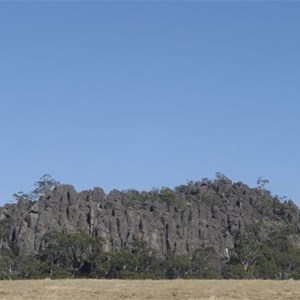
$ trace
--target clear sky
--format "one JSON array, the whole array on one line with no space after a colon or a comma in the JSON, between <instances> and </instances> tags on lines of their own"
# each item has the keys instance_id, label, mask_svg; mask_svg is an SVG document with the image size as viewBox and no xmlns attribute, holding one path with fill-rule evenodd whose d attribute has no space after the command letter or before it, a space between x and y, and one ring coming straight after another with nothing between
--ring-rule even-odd
<instances>
[{"instance_id":1,"label":"clear sky","mask_svg":"<svg viewBox=\"0 0 300 300\"><path fill-rule=\"evenodd\" d=\"M300 3L283 1L273 2L232 2L160 1L139 2L31 1L25 2L0 2L0 181L0 204L10 201L13 193L20 191L28 192L42 175L48 173L61 182L72 184L79 190L101 186L107 192L114 188L122 190L132 188L143 190L165 186L171 187L204 177L213 178L218 170L235 181L242 181L253 187L259 175L270 180L269 189L275 194L288 196L300 205L300 187L299 183L300 157Z\"/></svg>"}]
</instances>

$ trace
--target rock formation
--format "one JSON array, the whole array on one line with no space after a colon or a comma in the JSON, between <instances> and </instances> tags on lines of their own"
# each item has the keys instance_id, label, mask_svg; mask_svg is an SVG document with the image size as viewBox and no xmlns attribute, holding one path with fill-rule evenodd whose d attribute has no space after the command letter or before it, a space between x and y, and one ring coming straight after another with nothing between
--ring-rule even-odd
<instances>
[{"instance_id":1,"label":"rock formation","mask_svg":"<svg viewBox=\"0 0 300 300\"><path fill-rule=\"evenodd\" d=\"M177 187L173 190L166 188L158 191L144 192L133 190L123 191L113 190L107 196L101 188L77 193L72 185L59 185L54 190L46 192L38 201L31 201L25 197L21 198L16 204L7 204L0 209L0 220L6 227L1 236L1 247L15 248L19 255L27 256L37 254L43 246L43 236L49 232L57 232L72 233L83 231L95 237L101 237L103 241L103 250L109 252L130 249L133 239L137 238L146 241L150 247L163 257L168 253L185 256L192 257L196 250L203 247L212 246L221 257L226 257L230 248L234 247L235 237L240 233L251 230L261 239L265 239L270 232L279 230L285 226L292 227L294 231L298 231L299 225L299 211L292 201L281 202L267 191L263 193L258 189L252 189L240 182L234 183L225 177L214 181L204 180Z\"/></svg>"}]
</instances>

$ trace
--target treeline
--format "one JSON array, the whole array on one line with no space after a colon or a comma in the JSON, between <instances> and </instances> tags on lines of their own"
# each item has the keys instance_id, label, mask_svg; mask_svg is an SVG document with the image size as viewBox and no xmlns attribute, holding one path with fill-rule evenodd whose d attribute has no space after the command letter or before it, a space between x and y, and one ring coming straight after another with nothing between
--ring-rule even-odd
<instances>
[{"instance_id":1,"label":"treeline","mask_svg":"<svg viewBox=\"0 0 300 300\"><path fill-rule=\"evenodd\" d=\"M198 249L192 258L174 256L171 253L164 257L160 257L142 240L135 239L129 249L112 253L106 253L102 251L102 239L92 237L83 232L70 235L66 235L62 233L51 233L46 235L43 240L43 248L38 255L30 257L20 257L12 250L1 248L0 253L0 279L38 279L49 278L54 279L69 278L144 279L173 279L177 278L190 279L279 279L300 279L300 250L293 246L285 233L275 233L264 242L259 242L254 234L242 235L237 237L234 249L228 250L228 259L221 259L213 248L206 248Z\"/></svg>"}]
</instances>

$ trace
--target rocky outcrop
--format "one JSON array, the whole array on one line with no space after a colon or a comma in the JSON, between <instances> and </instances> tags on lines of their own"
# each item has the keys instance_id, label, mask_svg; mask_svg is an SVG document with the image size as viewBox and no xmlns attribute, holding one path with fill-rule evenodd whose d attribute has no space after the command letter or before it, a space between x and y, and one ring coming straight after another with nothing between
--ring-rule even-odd
<instances>
[{"instance_id":1,"label":"rocky outcrop","mask_svg":"<svg viewBox=\"0 0 300 300\"><path fill-rule=\"evenodd\" d=\"M43 195L38 201L32 201L22 198L15 204L8 204L0 209L0 220L6 227L1 236L1 247L10 247L16 249L20 255L30 255L37 254L43 246L43 237L46 233L59 231L70 234L80 231L84 231L94 237L101 237L103 242L103 250L107 252L130 249L134 239L141 239L147 242L150 247L162 256L170 253L192 257L196 250L203 247L213 247L221 257L226 257L228 250L234 246L235 237L240 233L251 230L261 239L267 238L269 232L279 230L284 226L290 226L296 232L299 226L299 209L290 201L282 203L267 192L262 193L256 189L251 189L242 183L233 183L225 178L211 182L207 180L180 186L173 190L167 188L159 191L141 192L131 190L124 192L113 190L107 196L101 188L77 193L72 185L61 185Z\"/></svg>"}]
</instances>

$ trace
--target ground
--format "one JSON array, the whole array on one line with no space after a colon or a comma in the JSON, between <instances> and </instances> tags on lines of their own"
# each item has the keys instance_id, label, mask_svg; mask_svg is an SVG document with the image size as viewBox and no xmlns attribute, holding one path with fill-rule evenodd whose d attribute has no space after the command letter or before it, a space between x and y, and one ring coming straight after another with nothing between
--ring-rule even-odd
<instances>
[{"instance_id":1,"label":"ground","mask_svg":"<svg viewBox=\"0 0 300 300\"><path fill-rule=\"evenodd\" d=\"M291 280L287 281L249 280L160 280L153 281L149 280L45 280L26 280L22 281L0 281L0 300L35 300L39 299L52 300L60 299L65 300L87 300L91 299L112 300L122 299L137 300L153 299L156 300L202 300L206 299L213 300L231 300L235 299L252 300L252 299L259 300L278 300L276 299L291 300L300 299L300 282Z\"/></svg>"}]
</instances>

